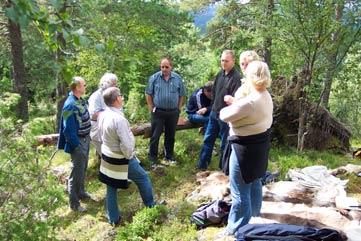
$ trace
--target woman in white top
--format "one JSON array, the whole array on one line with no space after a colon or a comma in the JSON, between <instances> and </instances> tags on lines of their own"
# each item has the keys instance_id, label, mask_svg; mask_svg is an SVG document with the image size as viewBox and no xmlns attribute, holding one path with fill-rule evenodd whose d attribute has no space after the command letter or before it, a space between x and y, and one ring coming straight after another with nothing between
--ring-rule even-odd
<instances>
[{"instance_id":1,"label":"woman in white top","mask_svg":"<svg viewBox=\"0 0 361 241\"><path fill-rule=\"evenodd\" d=\"M220 119L230 124L230 135L229 140L232 145L232 149L229 161L229 172L232 201L232 207L228 219L227 232L234 235L238 229L247 224L252 216L259 216L262 203L262 187L260 177L262 177L267 169L269 148L270 148L270 129L272 122L273 105L271 97L266 88L270 86L271 82L270 73L267 64L261 61L256 60L249 63L245 71L246 78L245 80L249 87L249 94L245 97L239 99L235 99L232 104L224 108L220 112Z\"/></svg>"}]
</instances>

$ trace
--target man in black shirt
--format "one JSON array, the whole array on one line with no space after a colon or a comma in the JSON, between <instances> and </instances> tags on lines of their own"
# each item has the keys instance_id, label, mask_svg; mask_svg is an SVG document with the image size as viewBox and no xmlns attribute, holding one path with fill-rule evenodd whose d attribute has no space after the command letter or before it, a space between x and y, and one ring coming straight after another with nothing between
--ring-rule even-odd
<instances>
[{"instance_id":1,"label":"man in black shirt","mask_svg":"<svg viewBox=\"0 0 361 241\"><path fill-rule=\"evenodd\" d=\"M235 62L235 53L231 50L224 50L221 56L221 64L222 70L216 75L212 91L213 98L212 101L212 108L209 116L209 120L205 134L203 146L200 155L197 166L198 168L203 170L207 168L210 163L213 149L216 138L220 135L221 141L221 150L220 157L219 168L223 168L221 162L223 152L229 132L229 128L228 124L224 122L219 119L219 113L222 108L226 106L224 99L224 95L230 95L234 96L234 94L241 84L241 79L239 71L234 68Z\"/></svg>"}]
</instances>

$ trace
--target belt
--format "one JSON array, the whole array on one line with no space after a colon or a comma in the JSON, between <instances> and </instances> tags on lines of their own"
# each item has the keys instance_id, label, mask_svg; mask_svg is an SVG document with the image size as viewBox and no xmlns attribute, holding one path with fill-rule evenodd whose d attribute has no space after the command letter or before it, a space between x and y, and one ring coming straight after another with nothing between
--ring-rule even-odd
<instances>
[{"instance_id":1,"label":"belt","mask_svg":"<svg viewBox=\"0 0 361 241\"><path fill-rule=\"evenodd\" d=\"M87 137L89 134L88 132L88 134L84 134L82 135L78 134L78 137L83 138Z\"/></svg>"},{"instance_id":2,"label":"belt","mask_svg":"<svg viewBox=\"0 0 361 241\"><path fill-rule=\"evenodd\" d=\"M177 108L160 108L156 107L156 109L167 112L171 112L177 110Z\"/></svg>"}]
</instances>

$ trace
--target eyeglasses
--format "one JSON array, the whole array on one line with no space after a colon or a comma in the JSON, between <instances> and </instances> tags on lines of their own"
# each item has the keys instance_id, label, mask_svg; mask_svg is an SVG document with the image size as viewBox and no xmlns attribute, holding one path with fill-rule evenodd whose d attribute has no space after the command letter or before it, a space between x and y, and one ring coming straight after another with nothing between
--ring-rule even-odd
<instances>
[{"instance_id":1,"label":"eyeglasses","mask_svg":"<svg viewBox=\"0 0 361 241\"><path fill-rule=\"evenodd\" d=\"M171 67L169 66L161 66L162 69L166 68L167 69Z\"/></svg>"}]
</instances>

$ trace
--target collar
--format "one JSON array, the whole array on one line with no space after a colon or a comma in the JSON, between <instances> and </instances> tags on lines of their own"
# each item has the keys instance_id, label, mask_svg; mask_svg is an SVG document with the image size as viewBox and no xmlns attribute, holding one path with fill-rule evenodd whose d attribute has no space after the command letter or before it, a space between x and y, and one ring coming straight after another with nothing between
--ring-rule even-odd
<instances>
[{"instance_id":1,"label":"collar","mask_svg":"<svg viewBox=\"0 0 361 241\"><path fill-rule=\"evenodd\" d=\"M82 100L82 97L78 98L77 95L76 97L72 91L70 93L69 91L69 96L73 96L72 97L76 99L74 100Z\"/></svg>"},{"instance_id":2,"label":"collar","mask_svg":"<svg viewBox=\"0 0 361 241\"><path fill-rule=\"evenodd\" d=\"M173 77L172 73L174 72L171 71L169 76L169 80ZM160 70L160 75L164 81L163 74Z\"/></svg>"},{"instance_id":3,"label":"collar","mask_svg":"<svg viewBox=\"0 0 361 241\"><path fill-rule=\"evenodd\" d=\"M115 112L119 114L124 117L124 114L122 110L115 107L105 107L107 108L114 112Z\"/></svg>"},{"instance_id":4,"label":"collar","mask_svg":"<svg viewBox=\"0 0 361 241\"><path fill-rule=\"evenodd\" d=\"M228 73L227 75L225 71L225 70L222 69L222 72L224 76L228 76L232 75L235 69L235 67L233 67Z\"/></svg>"}]
</instances>

